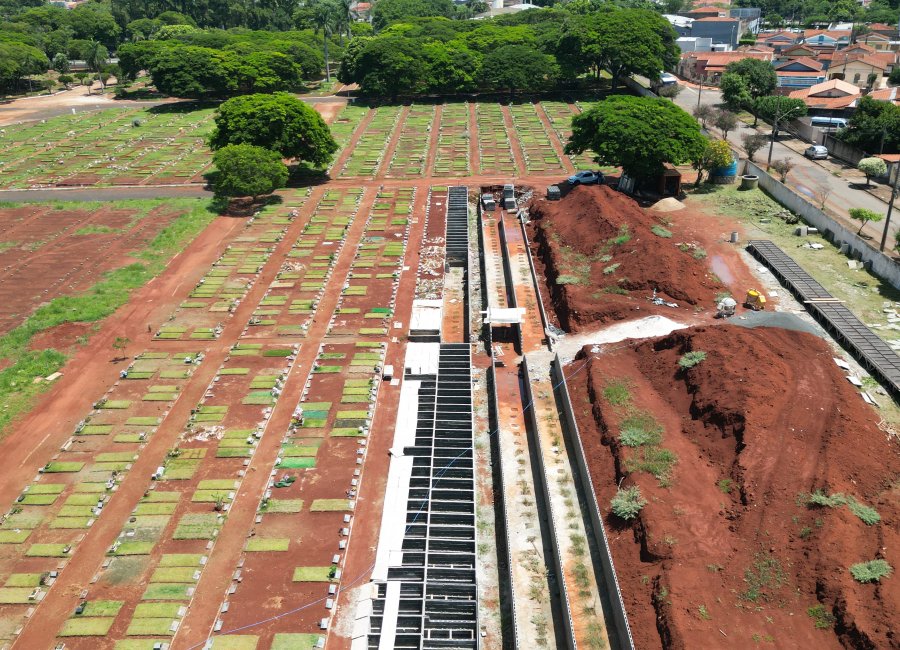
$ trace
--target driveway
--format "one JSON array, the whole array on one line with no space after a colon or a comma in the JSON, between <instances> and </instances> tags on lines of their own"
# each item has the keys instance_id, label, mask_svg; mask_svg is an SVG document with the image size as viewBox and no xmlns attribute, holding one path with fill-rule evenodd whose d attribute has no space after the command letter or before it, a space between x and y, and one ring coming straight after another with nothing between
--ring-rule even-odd
<instances>
[{"instance_id":1,"label":"driveway","mask_svg":"<svg viewBox=\"0 0 900 650\"><path fill-rule=\"evenodd\" d=\"M842 164L838 160L813 161L803 157L802 152L809 144L788 136L783 132L775 144L772 159L789 158L795 165L787 178L787 185L799 193L805 195L814 205L819 203L818 195L827 191L826 211L855 232L860 224L849 217L849 209L856 207L866 208L882 214L886 213L887 207L886 203L862 189L866 177L856 169ZM715 105L721 103L721 95L717 89L704 87L701 92L694 84L681 83L682 90L676 98L676 103L690 113L698 106L698 97L701 104ZM741 139L743 135L756 132L769 135L770 126L760 121L760 128L754 129L741 122L737 129L728 135L728 141L734 148L742 151ZM894 246L895 234L900 228L900 200L898 200L888 231L886 251ZM880 242L884 225L883 221L877 224L867 223L862 232L877 246ZM764 166L768 156L768 147L755 154L757 164ZM720 137L719 131L710 127L711 132Z\"/></svg>"}]
</instances>

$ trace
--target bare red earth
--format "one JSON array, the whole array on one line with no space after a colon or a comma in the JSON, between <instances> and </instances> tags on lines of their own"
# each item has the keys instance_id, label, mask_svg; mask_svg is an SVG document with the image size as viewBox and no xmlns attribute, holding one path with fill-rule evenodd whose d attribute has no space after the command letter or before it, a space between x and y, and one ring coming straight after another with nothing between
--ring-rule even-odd
<instances>
[{"instance_id":1,"label":"bare red earth","mask_svg":"<svg viewBox=\"0 0 900 650\"><path fill-rule=\"evenodd\" d=\"M726 325L691 328L592 357L586 347L568 370L575 410L599 501L610 530L610 542L636 644L640 648L756 648L900 648L896 625L900 617L900 580L894 575L873 584L856 583L848 570L851 564L881 558L897 568L900 542L900 496L896 487L900 461L897 444L876 426L877 417L840 373L825 342L809 334L773 328L747 329ZM625 471L626 460L637 452L618 443L619 424L632 408L650 412L664 428L662 446L678 455L668 488L647 473ZM827 494L842 493L878 510L882 521L868 527L845 506L826 508L809 507L803 496L820 489ZM631 524L610 515L608 505L622 479L625 486L637 484L648 503ZM629 381L630 405L611 406L603 391L613 379ZM679 371L677 361L685 352L703 350L708 358L689 370ZM821 604L833 618L826 629L817 629L807 609ZM757 599L749 593L752 580L769 569Z\"/></svg>"},{"instance_id":2,"label":"bare red earth","mask_svg":"<svg viewBox=\"0 0 900 650\"><path fill-rule=\"evenodd\" d=\"M558 203L537 199L531 202L529 232L533 255L546 284L545 294L563 329L574 332L594 322L606 323L635 316L635 310L653 311L646 299L656 289L661 298L680 303L710 307L721 284L708 271L700 249L690 238L686 238L680 226L667 220L669 215L648 213L632 199L605 186L576 186ZM671 231L672 237L662 237L650 231L656 225Z\"/></svg>"}]
</instances>

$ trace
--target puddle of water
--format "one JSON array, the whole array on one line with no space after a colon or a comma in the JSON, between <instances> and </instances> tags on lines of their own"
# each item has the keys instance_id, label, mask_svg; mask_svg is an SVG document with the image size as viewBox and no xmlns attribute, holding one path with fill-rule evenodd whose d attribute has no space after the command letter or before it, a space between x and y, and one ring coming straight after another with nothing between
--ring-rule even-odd
<instances>
[{"instance_id":1,"label":"puddle of water","mask_svg":"<svg viewBox=\"0 0 900 650\"><path fill-rule=\"evenodd\" d=\"M733 274L722 256L718 255L713 255L710 259L710 266L714 274L719 277L722 282L727 285L732 285L735 279Z\"/></svg>"}]
</instances>

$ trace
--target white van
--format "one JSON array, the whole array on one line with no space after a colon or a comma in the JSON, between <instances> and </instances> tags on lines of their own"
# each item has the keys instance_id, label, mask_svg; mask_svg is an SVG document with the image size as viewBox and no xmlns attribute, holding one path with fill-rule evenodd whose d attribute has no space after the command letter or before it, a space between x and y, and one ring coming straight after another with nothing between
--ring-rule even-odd
<instances>
[{"instance_id":1,"label":"white van","mask_svg":"<svg viewBox=\"0 0 900 650\"><path fill-rule=\"evenodd\" d=\"M817 116L811 118L811 126L828 129L842 129L847 128L847 120L843 118L825 117Z\"/></svg>"}]
</instances>

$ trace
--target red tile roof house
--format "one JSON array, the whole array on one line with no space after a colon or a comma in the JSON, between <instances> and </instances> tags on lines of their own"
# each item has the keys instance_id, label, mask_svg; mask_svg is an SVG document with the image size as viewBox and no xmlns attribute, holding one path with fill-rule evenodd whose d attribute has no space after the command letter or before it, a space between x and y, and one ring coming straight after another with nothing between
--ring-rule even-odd
<instances>
[{"instance_id":1,"label":"red tile roof house","mask_svg":"<svg viewBox=\"0 0 900 650\"><path fill-rule=\"evenodd\" d=\"M688 52L683 54L679 63L679 75L693 81L703 79L705 83L717 83L726 66L731 62L751 58L767 61L772 61L774 54L766 52L735 51L731 52Z\"/></svg>"},{"instance_id":2,"label":"red tile roof house","mask_svg":"<svg viewBox=\"0 0 900 650\"><path fill-rule=\"evenodd\" d=\"M789 98L802 99L807 106L810 112L819 115L840 116L849 108L854 108L862 95L859 87L839 79L832 79L807 88L791 91Z\"/></svg>"}]
</instances>

